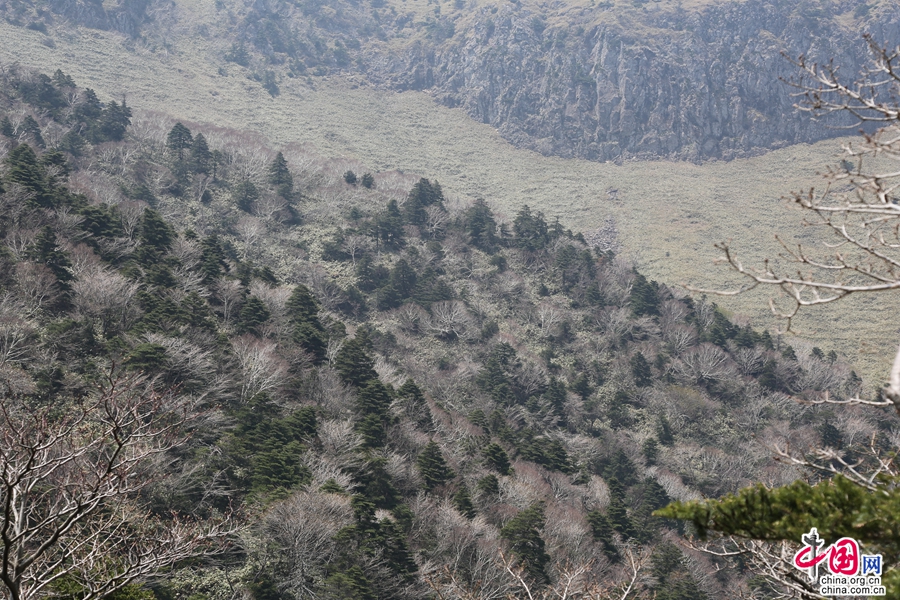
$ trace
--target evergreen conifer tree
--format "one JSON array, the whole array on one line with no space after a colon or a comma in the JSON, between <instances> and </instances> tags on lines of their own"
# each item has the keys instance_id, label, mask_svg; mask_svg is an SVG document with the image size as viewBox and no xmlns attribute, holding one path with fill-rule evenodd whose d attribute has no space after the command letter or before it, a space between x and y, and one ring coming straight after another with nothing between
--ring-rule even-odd
<instances>
[{"instance_id":1,"label":"evergreen conifer tree","mask_svg":"<svg viewBox=\"0 0 900 600\"><path fill-rule=\"evenodd\" d=\"M259 197L259 189L249 180L245 180L234 187L232 194L232 199L238 208L243 211L248 213L252 212L253 208Z\"/></svg>"},{"instance_id":2,"label":"evergreen conifer tree","mask_svg":"<svg viewBox=\"0 0 900 600\"><path fill-rule=\"evenodd\" d=\"M276 156L270 164L267 170L269 183L275 187L277 193L285 199L290 199L293 188L293 179L288 167L287 162L281 152L278 152Z\"/></svg>"},{"instance_id":3,"label":"evergreen conifer tree","mask_svg":"<svg viewBox=\"0 0 900 600\"><path fill-rule=\"evenodd\" d=\"M467 487L463 484L458 491L454 495L452 500L454 506L459 513L468 519L473 519L477 514Z\"/></svg>"},{"instance_id":4,"label":"evergreen conifer tree","mask_svg":"<svg viewBox=\"0 0 900 600\"><path fill-rule=\"evenodd\" d=\"M498 240L496 234L497 227L491 210L483 199L478 198L470 209L467 210L464 216L465 228L470 243L474 246L486 252L493 252L497 244Z\"/></svg>"},{"instance_id":5,"label":"evergreen conifer tree","mask_svg":"<svg viewBox=\"0 0 900 600\"><path fill-rule=\"evenodd\" d=\"M33 194L32 202L38 206L49 208L52 204L52 198L47 185L44 170L39 163L36 155L28 144L20 144L11 150L6 157L7 173L5 177L6 182L17 184Z\"/></svg>"},{"instance_id":6,"label":"evergreen conifer tree","mask_svg":"<svg viewBox=\"0 0 900 600\"><path fill-rule=\"evenodd\" d=\"M659 315L659 300L656 282L647 280L642 274L637 273L632 287L630 298L630 304L633 316L655 315Z\"/></svg>"},{"instance_id":7,"label":"evergreen conifer tree","mask_svg":"<svg viewBox=\"0 0 900 600\"><path fill-rule=\"evenodd\" d=\"M432 440L425 447L416 459L416 463L422 477L425 490L430 491L439 486L442 485L454 477L453 471L449 468L437 443Z\"/></svg>"},{"instance_id":8,"label":"evergreen conifer tree","mask_svg":"<svg viewBox=\"0 0 900 600\"><path fill-rule=\"evenodd\" d=\"M638 387L646 387L652 385L652 373L650 364L641 352L637 352L632 358L630 362L635 384Z\"/></svg>"},{"instance_id":9,"label":"evergreen conifer tree","mask_svg":"<svg viewBox=\"0 0 900 600\"><path fill-rule=\"evenodd\" d=\"M4 137L11 138L15 137L15 132L12 124L8 116L4 116L2 120L0 120L0 132Z\"/></svg>"},{"instance_id":10,"label":"evergreen conifer tree","mask_svg":"<svg viewBox=\"0 0 900 600\"><path fill-rule=\"evenodd\" d=\"M239 316L239 321L241 330L259 335L259 326L269 320L271 316L270 312L263 302L255 296L250 296L245 302L240 311Z\"/></svg>"},{"instance_id":11,"label":"evergreen conifer tree","mask_svg":"<svg viewBox=\"0 0 900 600\"><path fill-rule=\"evenodd\" d=\"M511 466L507 453L499 444L492 442L485 447L482 451L486 465L494 469L502 475L509 475Z\"/></svg>"},{"instance_id":12,"label":"evergreen conifer tree","mask_svg":"<svg viewBox=\"0 0 900 600\"><path fill-rule=\"evenodd\" d=\"M374 188L375 183L374 176L370 173L366 173L362 175L360 182L364 188L370 189Z\"/></svg>"},{"instance_id":13,"label":"evergreen conifer tree","mask_svg":"<svg viewBox=\"0 0 900 600\"><path fill-rule=\"evenodd\" d=\"M70 282L75 279L70 270L72 264L65 253L60 247L53 229L47 225L36 237L28 253L29 258L46 266L51 270L56 278L60 290L66 293L71 291Z\"/></svg>"},{"instance_id":14,"label":"evergreen conifer tree","mask_svg":"<svg viewBox=\"0 0 900 600\"><path fill-rule=\"evenodd\" d=\"M202 133L198 133L194 138L191 147L191 169L194 173L203 174L209 174L212 160L212 156L205 137Z\"/></svg>"},{"instance_id":15,"label":"evergreen conifer tree","mask_svg":"<svg viewBox=\"0 0 900 600\"><path fill-rule=\"evenodd\" d=\"M499 481L495 475L489 474L479 480L476 486L476 491L479 496L490 498L494 498L499 495Z\"/></svg>"},{"instance_id":16,"label":"evergreen conifer tree","mask_svg":"<svg viewBox=\"0 0 900 600\"><path fill-rule=\"evenodd\" d=\"M593 538L598 541L603 545L603 551L609 560L615 562L619 559L619 553L614 541L614 531L607 516L602 512L598 510L594 510L587 513L586 517L592 531Z\"/></svg>"},{"instance_id":17,"label":"evergreen conifer tree","mask_svg":"<svg viewBox=\"0 0 900 600\"><path fill-rule=\"evenodd\" d=\"M535 581L542 583L546 582L548 578L545 569L550 560L545 548L545 543L540 534L544 524L544 514L543 503L536 503L509 520L500 530L500 536L509 543L511 549L528 576Z\"/></svg>"},{"instance_id":18,"label":"evergreen conifer tree","mask_svg":"<svg viewBox=\"0 0 900 600\"><path fill-rule=\"evenodd\" d=\"M177 122L170 131L167 136L166 145L170 152L172 152L174 159L179 163L183 163L185 156L185 150L189 150L193 143L193 138L189 129L180 122Z\"/></svg>"},{"instance_id":19,"label":"evergreen conifer tree","mask_svg":"<svg viewBox=\"0 0 900 600\"><path fill-rule=\"evenodd\" d=\"M334 366L344 383L358 387L364 387L370 380L378 378L374 368L374 362L366 352L364 343L358 337L345 341L335 357Z\"/></svg>"}]
</instances>

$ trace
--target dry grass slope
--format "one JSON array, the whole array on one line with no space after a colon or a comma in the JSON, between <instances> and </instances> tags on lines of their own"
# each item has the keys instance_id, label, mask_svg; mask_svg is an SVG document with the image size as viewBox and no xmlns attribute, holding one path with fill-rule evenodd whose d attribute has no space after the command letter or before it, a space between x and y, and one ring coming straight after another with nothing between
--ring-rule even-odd
<instances>
[{"instance_id":1,"label":"dry grass slope","mask_svg":"<svg viewBox=\"0 0 900 600\"><path fill-rule=\"evenodd\" d=\"M628 162L621 166L549 157L511 147L491 127L471 121L462 111L439 107L425 93L391 93L371 89L361 82L322 78L281 81L281 95L272 98L237 65L223 63L221 44L191 35L153 51L142 45L126 50L122 36L93 30L71 29L50 32L55 44L47 44L44 34L4 24L0 24L0 63L16 62L50 72L61 67L81 85L93 87L102 95L125 93L133 108L160 110L184 120L258 131L277 144L297 143L314 145L322 154L357 160L371 170L395 169L438 179L449 193L465 200L483 196L510 219L524 202L560 218L565 225L581 232L600 227L611 214L617 222L623 251L648 275L667 282L688 282L710 288L729 284L727 271L713 267L714 242L729 239L749 264L779 252L773 233L799 231L800 214L780 198L790 191L819 183L816 171L834 163L839 144L833 141L787 148L758 157L725 163ZM815 344L845 352L871 382L881 381L898 338L896 328L885 326L897 311L899 299L883 297L854 300L819 310L796 324ZM773 326L762 293L719 302L760 326ZM210 3L197 1L189 9L206 9ZM610 189L619 190L615 200L607 193Z\"/></svg>"}]
</instances>

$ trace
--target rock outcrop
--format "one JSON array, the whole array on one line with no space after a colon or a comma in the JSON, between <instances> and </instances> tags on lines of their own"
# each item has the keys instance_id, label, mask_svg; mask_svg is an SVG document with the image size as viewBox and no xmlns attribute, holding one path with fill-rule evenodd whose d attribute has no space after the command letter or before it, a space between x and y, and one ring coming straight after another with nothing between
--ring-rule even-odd
<instances>
[{"instance_id":1,"label":"rock outcrop","mask_svg":"<svg viewBox=\"0 0 900 600\"><path fill-rule=\"evenodd\" d=\"M796 77L798 69L785 58L803 55L818 61L834 60L852 79L870 56L861 32L867 31L888 44L898 40L900 13L893 2L865 15L867 7L859 2L825 7L821 3L766 2L727 2L698 11L652 9L656 4L645 5L645 12L590 26L594 9L584 9L562 25L544 27L543 17L509 2L494 13L485 9L450 40L441 44L418 43L402 54L378 61L368 75L395 88L429 90L445 104L464 107L474 118L494 126L511 142L546 154L602 160L624 157L667 157L683 159L730 158L795 143L815 141L837 133L795 110L792 89L781 81Z\"/></svg>"}]
</instances>

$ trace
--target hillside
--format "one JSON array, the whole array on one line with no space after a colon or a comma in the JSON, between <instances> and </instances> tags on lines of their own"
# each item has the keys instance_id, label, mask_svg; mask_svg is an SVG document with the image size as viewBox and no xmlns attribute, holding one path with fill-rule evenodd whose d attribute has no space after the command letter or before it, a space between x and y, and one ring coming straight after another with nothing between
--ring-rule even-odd
<instances>
[{"instance_id":1,"label":"hillside","mask_svg":"<svg viewBox=\"0 0 900 600\"><path fill-rule=\"evenodd\" d=\"M838 143L800 144L753 158L701 164L661 161L625 161L621 165L548 157L511 147L489 126L476 124L460 110L437 106L424 92L392 93L327 76L313 79L313 88L303 79L284 79L279 96L272 97L256 82L247 78L251 70L222 60L214 43L200 38L173 38L165 48L136 45L117 33L62 27L50 46L44 33L0 23L0 38L16 43L0 43L0 59L6 64L61 67L86 86L118 100L124 92L132 108L162 111L189 122L256 130L277 146L295 143L328 155L344 157L344 168L427 173L440 180L447 195L464 202L482 196L507 221L524 201L586 233L605 228L611 217L621 252L651 277L674 283L687 282L706 287L728 285L726 270L713 268L713 241L730 239L748 263L780 252L772 232L797 231L800 217L780 199L790 191L820 183L816 173L837 161ZM879 381L887 370L896 335L876 321L861 318L869 304L845 304L823 312L828 328L819 321L798 321L798 328L817 345L833 347L846 354L868 380ZM762 295L722 300L723 307L764 327L773 324ZM609 190L618 190L613 201Z\"/></svg>"},{"instance_id":2,"label":"hillside","mask_svg":"<svg viewBox=\"0 0 900 600\"><path fill-rule=\"evenodd\" d=\"M523 204L502 222L485 201L455 201L428 175L355 170L345 161L298 147L274 148L250 131L180 123L160 113L139 113L117 101L104 102L60 70L51 76L9 67L0 88L0 140L4 153L0 182L0 366L3 402L23 411L41 409L52 424L92 396L108 377L142 373L153 387L187 398L202 415L186 441L149 465L154 484L121 500L160 519L210 518L234 512L241 525L226 556L182 565L163 579L128 588L122 598L411 598L524 597L520 579L548 592L580 568L579 586L594 593L625 588L639 565L634 594L648 598L694 599L766 588L739 570L720 569L707 557L687 555L671 542L683 529L649 514L671 500L722 495L757 481L779 486L801 473L770 458L770 444L788 439L797 449L827 443L852 459L873 433L895 427L895 416L799 405L790 396L845 398L863 384L839 353L734 323L714 304L648 278L626 260ZM79 598L87 583L76 574L58 583L59 592ZM126 556L110 557L90 575L97 578L119 569Z\"/></svg>"},{"instance_id":3,"label":"hillside","mask_svg":"<svg viewBox=\"0 0 900 600\"><path fill-rule=\"evenodd\" d=\"M586 2L494 1L325 0L246 2L205 1L185 2L152 1L112 4L86 0L39 5L18 0L0 6L8 22L55 37L73 24L123 33L132 51L169 52L191 39L209 44L199 57L246 68L255 82L274 97L293 78L311 83L326 76L360 80L389 91L422 90L443 105L462 108L472 119L492 125L512 144L544 154L598 160L620 160L624 158L731 159L797 143L809 143L835 135L832 131L797 114L785 87L774 83L794 76L794 68L780 54L836 64L849 73L858 73L868 56L859 34L869 32L879 40L898 39L900 20L896 1L725 2L617 1Z\"/></svg>"}]
</instances>

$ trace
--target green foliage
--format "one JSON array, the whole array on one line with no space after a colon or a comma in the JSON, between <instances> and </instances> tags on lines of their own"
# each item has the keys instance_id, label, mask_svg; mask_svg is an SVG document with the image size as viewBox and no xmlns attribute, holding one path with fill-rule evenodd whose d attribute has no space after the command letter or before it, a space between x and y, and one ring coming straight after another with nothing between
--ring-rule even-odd
<instances>
[{"instance_id":1,"label":"green foliage","mask_svg":"<svg viewBox=\"0 0 900 600\"><path fill-rule=\"evenodd\" d=\"M255 204L259 199L259 189L249 180L245 180L235 186L232 192L232 200L239 209L247 213L251 213Z\"/></svg>"},{"instance_id":2,"label":"green foliage","mask_svg":"<svg viewBox=\"0 0 900 600\"><path fill-rule=\"evenodd\" d=\"M271 318L271 313L263 302L258 298L254 296L250 296L243 305L240 311L238 319L239 327L239 331L252 333L255 335L260 335L260 326L266 322Z\"/></svg>"},{"instance_id":3,"label":"green foliage","mask_svg":"<svg viewBox=\"0 0 900 600\"><path fill-rule=\"evenodd\" d=\"M311 478L311 473L301 461L308 439L315 435L317 424L315 409L305 406L283 417L266 395L258 395L235 413L237 425L232 435L229 452L232 461L242 468L233 475L244 488L255 494L273 497L284 496L288 490L307 483Z\"/></svg>"},{"instance_id":4,"label":"green foliage","mask_svg":"<svg viewBox=\"0 0 900 600\"><path fill-rule=\"evenodd\" d=\"M491 442L482 451L486 465L495 470L502 475L510 475L511 465L508 456L504 449L499 444Z\"/></svg>"},{"instance_id":5,"label":"green foliage","mask_svg":"<svg viewBox=\"0 0 900 600\"><path fill-rule=\"evenodd\" d=\"M48 267L55 277L59 288L64 293L69 293L74 276L71 271L72 264L65 252L60 247L54 230L48 226L43 229L34 240L27 254L30 259Z\"/></svg>"},{"instance_id":6,"label":"green foliage","mask_svg":"<svg viewBox=\"0 0 900 600\"><path fill-rule=\"evenodd\" d=\"M153 255L156 256L169 250L170 246L176 235L173 229L162 217L157 211L148 208L144 210L141 222L140 229L139 238L143 246L148 247L153 251Z\"/></svg>"},{"instance_id":7,"label":"green foliage","mask_svg":"<svg viewBox=\"0 0 900 600\"><path fill-rule=\"evenodd\" d=\"M619 560L620 556L614 540L614 531L608 517L602 512L598 510L594 510L587 513L586 518L591 528L593 538L602 544L604 553L610 561L615 562Z\"/></svg>"},{"instance_id":8,"label":"green foliage","mask_svg":"<svg viewBox=\"0 0 900 600\"><path fill-rule=\"evenodd\" d=\"M402 215L396 200L391 199L384 210L377 214L367 227L367 231L375 240L378 245L388 250L397 250L401 248L404 243L403 220Z\"/></svg>"},{"instance_id":9,"label":"green foliage","mask_svg":"<svg viewBox=\"0 0 900 600\"><path fill-rule=\"evenodd\" d=\"M490 474L480 479L476 485L476 491L479 496L490 498L496 498L499 494L499 481L495 475Z\"/></svg>"},{"instance_id":10,"label":"green foliage","mask_svg":"<svg viewBox=\"0 0 900 600\"><path fill-rule=\"evenodd\" d=\"M4 179L5 183L18 185L33 195L28 202L38 207L48 208L52 206L53 200L45 175L45 171L40 165L34 152L28 144L20 144L11 150L4 159L7 169Z\"/></svg>"},{"instance_id":11,"label":"green foliage","mask_svg":"<svg viewBox=\"0 0 900 600\"><path fill-rule=\"evenodd\" d=\"M659 315L659 306L658 287L655 281L649 281L641 274L637 273L632 287L630 298L630 305L632 314L636 316L653 315Z\"/></svg>"},{"instance_id":12,"label":"green foliage","mask_svg":"<svg viewBox=\"0 0 900 600\"><path fill-rule=\"evenodd\" d=\"M636 387L646 387L652 384L652 372L650 363L649 363L641 352L637 352L631 359L630 363Z\"/></svg>"},{"instance_id":13,"label":"green foliage","mask_svg":"<svg viewBox=\"0 0 900 600\"><path fill-rule=\"evenodd\" d=\"M551 238L548 226L541 212L533 213L527 205L522 207L513 222L513 230L515 237L515 243L517 247L530 252L535 252L544 249L547 245Z\"/></svg>"},{"instance_id":14,"label":"green foliage","mask_svg":"<svg viewBox=\"0 0 900 600\"><path fill-rule=\"evenodd\" d=\"M425 491L430 491L439 486L444 484L455 476L452 470L448 466L438 445L432 440L425 447L416 459L416 464L422 477Z\"/></svg>"},{"instance_id":15,"label":"green foliage","mask_svg":"<svg viewBox=\"0 0 900 600\"><path fill-rule=\"evenodd\" d=\"M191 147L190 165L193 172L200 174L209 174L211 169L212 160L212 156L206 140L202 133L198 133L194 138Z\"/></svg>"},{"instance_id":16,"label":"green foliage","mask_svg":"<svg viewBox=\"0 0 900 600\"><path fill-rule=\"evenodd\" d=\"M343 177L345 182L350 185L357 185L357 175L351 170L349 170L344 173Z\"/></svg>"},{"instance_id":17,"label":"green foliage","mask_svg":"<svg viewBox=\"0 0 900 600\"><path fill-rule=\"evenodd\" d=\"M268 181L276 190L279 195L286 199L291 199L293 188L293 178L290 172L286 161L282 153L278 152L276 156L267 168Z\"/></svg>"},{"instance_id":18,"label":"green foliage","mask_svg":"<svg viewBox=\"0 0 900 600\"><path fill-rule=\"evenodd\" d=\"M225 53L224 58L227 62L232 62L245 67L249 65L250 61L250 56L244 44L235 42L227 52Z\"/></svg>"},{"instance_id":19,"label":"green foliage","mask_svg":"<svg viewBox=\"0 0 900 600\"><path fill-rule=\"evenodd\" d=\"M142 343L134 348L126 358L125 363L129 368L150 373L158 372L166 368L167 364L167 356L165 348L157 344L149 343Z\"/></svg>"},{"instance_id":20,"label":"green foliage","mask_svg":"<svg viewBox=\"0 0 900 600\"><path fill-rule=\"evenodd\" d=\"M374 369L374 362L368 354L364 342L358 337L345 341L336 355L334 362L334 367L346 384L355 386L360 388L365 386L370 380L377 379L377 374Z\"/></svg>"},{"instance_id":21,"label":"green foliage","mask_svg":"<svg viewBox=\"0 0 900 600\"><path fill-rule=\"evenodd\" d=\"M337 571L329 575L324 582L323 598L327 600L378 600L371 584L361 568L357 565L353 565L345 571Z\"/></svg>"},{"instance_id":22,"label":"green foliage","mask_svg":"<svg viewBox=\"0 0 900 600\"><path fill-rule=\"evenodd\" d=\"M452 499L453 504L457 511L468 519L473 519L477 514L467 487L464 484L454 495Z\"/></svg>"},{"instance_id":23,"label":"green foliage","mask_svg":"<svg viewBox=\"0 0 900 600\"><path fill-rule=\"evenodd\" d=\"M15 136L15 131L11 122L8 116L4 116L0 122L0 135L11 139Z\"/></svg>"},{"instance_id":24,"label":"green foliage","mask_svg":"<svg viewBox=\"0 0 900 600\"><path fill-rule=\"evenodd\" d=\"M528 576L535 581L544 583L548 579L545 569L550 560L545 548L545 543L539 534L544 524L544 514L543 503L538 503L522 511L506 523L500 530L501 538L505 540Z\"/></svg>"},{"instance_id":25,"label":"green foliage","mask_svg":"<svg viewBox=\"0 0 900 600\"><path fill-rule=\"evenodd\" d=\"M498 241L496 233L497 227L492 212L483 199L479 198L475 202L472 207L467 210L464 216L465 228L468 237L469 243L483 251L490 253L494 251Z\"/></svg>"},{"instance_id":26,"label":"green foliage","mask_svg":"<svg viewBox=\"0 0 900 600\"><path fill-rule=\"evenodd\" d=\"M650 558L651 566L650 572L656 578L657 583L654 587L655 598L659 600L704 600L708 597L698 586L684 563L684 557L681 551L673 544L669 542L663 542L654 551Z\"/></svg>"},{"instance_id":27,"label":"green foliage","mask_svg":"<svg viewBox=\"0 0 900 600\"><path fill-rule=\"evenodd\" d=\"M167 135L166 144L167 149L171 152L175 160L179 163L183 162L185 158L185 151L191 149L193 142L193 138L189 129L180 122L177 122Z\"/></svg>"},{"instance_id":28,"label":"green foliage","mask_svg":"<svg viewBox=\"0 0 900 600\"><path fill-rule=\"evenodd\" d=\"M648 465L655 465L659 457L659 444L656 438L648 437L642 444L642 452Z\"/></svg>"},{"instance_id":29,"label":"green foliage","mask_svg":"<svg viewBox=\"0 0 900 600\"><path fill-rule=\"evenodd\" d=\"M426 222L427 216L425 209L430 206L436 205L443 208L443 193L440 185L436 180L433 184L429 179L422 178L417 182L409 193L402 207L404 217L407 223L419 226L423 226Z\"/></svg>"},{"instance_id":30,"label":"green foliage","mask_svg":"<svg viewBox=\"0 0 900 600\"><path fill-rule=\"evenodd\" d=\"M368 189L374 189L375 183L374 176L370 173L364 173L361 178L360 182L362 186Z\"/></svg>"}]
</instances>

